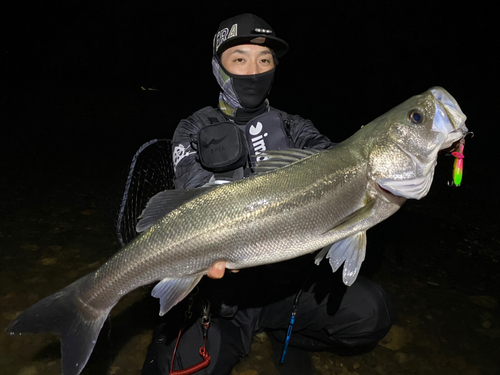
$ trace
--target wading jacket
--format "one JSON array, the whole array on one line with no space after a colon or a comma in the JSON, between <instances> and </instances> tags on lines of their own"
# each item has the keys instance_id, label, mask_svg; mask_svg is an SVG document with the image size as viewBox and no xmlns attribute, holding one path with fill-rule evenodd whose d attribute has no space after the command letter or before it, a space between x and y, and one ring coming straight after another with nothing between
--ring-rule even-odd
<instances>
[{"instance_id":1,"label":"wading jacket","mask_svg":"<svg viewBox=\"0 0 500 375\"><path fill-rule=\"evenodd\" d=\"M212 123L216 120L221 122L229 120L220 111L212 107L204 107L186 119L181 120L174 133L172 142L173 146L173 158L175 174L174 184L176 189L185 189L199 187L208 182L213 177L214 173L207 170L202 167L197 157L197 151L193 148L192 141L194 136L195 138L201 128ZM302 149L307 148L326 149L334 145L327 137L319 133L310 120L305 119L297 115L291 115L270 106L270 111L274 111L278 112L283 120L285 130L291 143L295 148ZM244 130L245 124L237 126Z\"/></svg>"}]
</instances>

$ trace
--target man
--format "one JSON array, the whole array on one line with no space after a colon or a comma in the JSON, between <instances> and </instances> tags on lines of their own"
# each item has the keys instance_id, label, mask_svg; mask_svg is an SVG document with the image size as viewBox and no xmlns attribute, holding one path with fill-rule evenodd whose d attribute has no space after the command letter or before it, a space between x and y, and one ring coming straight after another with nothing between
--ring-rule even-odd
<instances>
[{"instance_id":1,"label":"man","mask_svg":"<svg viewBox=\"0 0 500 375\"><path fill-rule=\"evenodd\" d=\"M207 276L218 281L209 281L212 319L206 345L211 358L211 364L196 374L228 374L241 357L248 354L253 334L260 329L269 333L276 363L280 357L292 313L296 311L296 320L284 364L276 364L282 374L307 374L311 372L309 358L306 351L334 350L338 352L351 352L371 348L389 331L394 319L393 308L386 293L377 285L361 277L349 288L345 287L328 265L315 266L311 257L307 256L279 264L248 269L236 275L230 273L224 277L225 262L215 263ZM288 148L309 148L324 149L334 146L326 136L320 134L310 121L270 107L268 99L278 59L288 51L288 43L276 37L273 30L265 21L251 14L242 14L222 22L214 38L212 62L213 72L221 88L218 108L205 107L179 123L173 136L175 179L175 188L187 189L210 184L222 184L249 176L252 172L252 167L262 151ZM168 323L155 330L153 342L149 348L142 375L169 374L175 342L173 338L176 332L167 316ZM198 348L204 344L200 321L194 321L184 330L175 355L174 369L185 368L200 362Z\"/></svg>"}]
</instances>

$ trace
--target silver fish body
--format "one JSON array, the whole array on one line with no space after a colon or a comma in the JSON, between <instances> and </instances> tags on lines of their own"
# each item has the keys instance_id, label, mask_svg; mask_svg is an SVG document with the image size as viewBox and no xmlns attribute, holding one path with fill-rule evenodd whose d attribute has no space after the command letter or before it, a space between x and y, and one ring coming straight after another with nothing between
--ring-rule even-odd
<instances>
[{"instance_id":1,"label":"silver fish body","mask_svg":"<svg viewBox=\"0 0 500 375\"><path fill-rule=\"evenodd\" d=\"M112 308L121 297L137 287L159 281L152 294L161 300L160 314L164 314L189 293L215 262L225 260L228 268L237 269L278 262L323 249L317 256L317 262L326 255L335 271L344 262L343 281L349 285L354 282L364 257L366 242L365 231L395 213L408 198L418 199L426 195L431 184L438 151L449 146L466 135L465 117L454 99L443 88L435 88L408 100L362 128L350 138L331 149L316 153L303 151L268 152L260 167L263 172L253 177L208 190L170 211L94 272L32 306L16 318L6 329L12 333L53 331L62 335L62 368L65 375L79 374L87 362L103 323ZM283 166L283 159L293 162ZM169 197L177 192L169 192Z\"/></svg>"}]
</instances>

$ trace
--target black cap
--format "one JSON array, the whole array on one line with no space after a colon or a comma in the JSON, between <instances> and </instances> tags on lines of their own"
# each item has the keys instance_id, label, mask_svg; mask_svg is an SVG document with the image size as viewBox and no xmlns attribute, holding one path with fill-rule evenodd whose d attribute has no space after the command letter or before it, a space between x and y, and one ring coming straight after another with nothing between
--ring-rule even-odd
<instances>
[{"instance_id":1,"label":"black cap","mask_svg":"<svg viewBox=\"0 0 500 375\"><path fill-rule=\"evenodd\" d=\"M222 22L219 27L217 32L214 37L213 46L213 53L220 55L227 49L236 45L247 43L253 43L269 47L279 57L283 56L288 51L288 45L284 40L277 38L272 28L262 19L252 14L246 13L228 19Z\"/></svg>"}]
</instances>

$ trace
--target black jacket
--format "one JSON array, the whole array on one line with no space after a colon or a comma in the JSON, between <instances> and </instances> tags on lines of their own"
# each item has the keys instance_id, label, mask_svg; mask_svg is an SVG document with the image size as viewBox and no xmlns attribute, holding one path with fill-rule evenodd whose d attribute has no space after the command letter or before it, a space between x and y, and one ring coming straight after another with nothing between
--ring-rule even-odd
<instances>
[{"instance_id":1,"label":"black jacket","mask_svg":"<svg viewBox=\"0 0 500 375\"><path fill-rule=\"evenodd\" d=\"M196 136L201 128L213 122L214 119L221 121L227 121L227 118L218 110L212 107L205 107L195 113L186 119L181 120L174 133L172 142L173 146L173 158L175 174L174 183L176 189L187 189L201 186L209 181L213 173L203 168L197 159L196 150L194 150L191 144L191 140ZM307 148L326 149L334 145L327 137L319 133L310 120L305 119L297 115L290 115L277 109L270 107L270 111L276 111L280 113L282 117L292 142L296 148L301 149Z\"/></svg>"}]
</instances>

